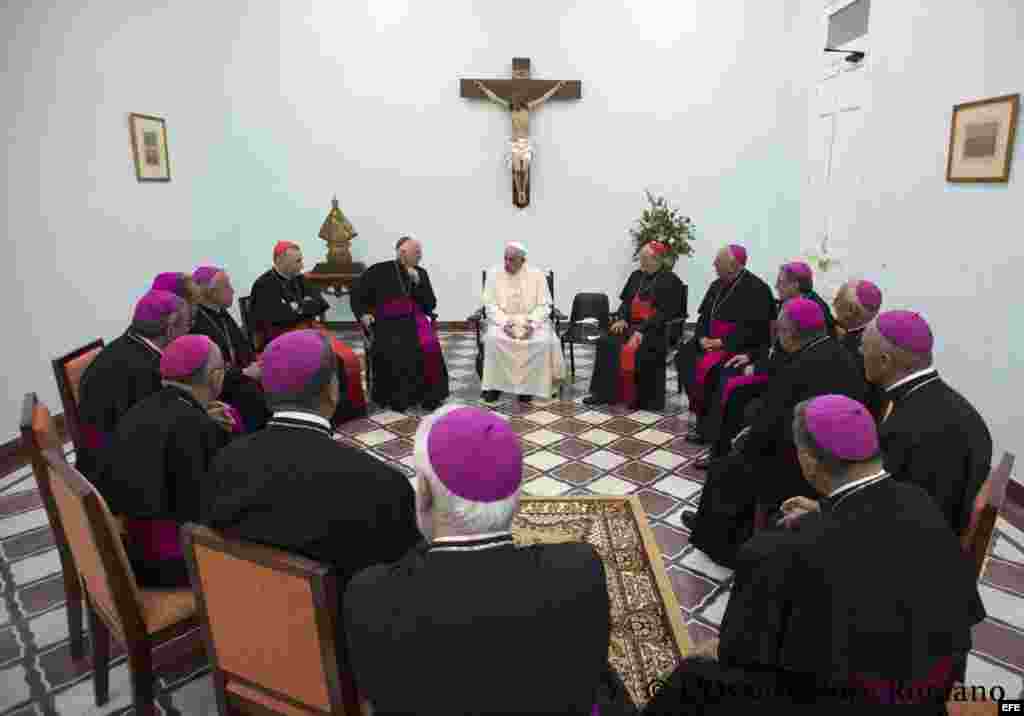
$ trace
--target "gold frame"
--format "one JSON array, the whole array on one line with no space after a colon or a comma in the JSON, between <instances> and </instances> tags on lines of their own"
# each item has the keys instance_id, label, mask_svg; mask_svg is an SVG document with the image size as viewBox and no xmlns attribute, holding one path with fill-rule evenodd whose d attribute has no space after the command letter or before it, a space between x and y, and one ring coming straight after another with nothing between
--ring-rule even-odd
<instances>
[{"instance_id":1,"label":"gold frame","mask_svg":"<svg viewBox=\"0 0 1024 716\"><path fill-rule=\"evenodd\" d=\"M950 136L948 149L946 178L948 182L961 183L1008 183L1013 152L1020 98L1020 94L1013 94L954 105L950 127ZM992 163L994 171L987 173L963 173L963 159L955 159L956 148L963 145L961 141L963 134L961 120L971 111L999 104L1007 104L1006 114L999 120L1008 122L1008 132L1006 141L1001 148L1001 155L993 159Z\"/></svg>"},{"instance_id":2,"label":"gold frame","mask_svg":"<svg viewBox=\"0 0 1024 716\"><path fill-rule=\"evenodd\" d=\"M136 113L129 113L129 125L133 157L137 181L142 182L170 182L170 170L166 123L163 118L154 116ZM143 157L140 151L140 143L143 138L143 128L146 123L150 124L154 123L159 125L160 137L160 144L155 151L159 171L155 174L147 169L148 163L143 164Z\"/></svg>"}]
</instances>

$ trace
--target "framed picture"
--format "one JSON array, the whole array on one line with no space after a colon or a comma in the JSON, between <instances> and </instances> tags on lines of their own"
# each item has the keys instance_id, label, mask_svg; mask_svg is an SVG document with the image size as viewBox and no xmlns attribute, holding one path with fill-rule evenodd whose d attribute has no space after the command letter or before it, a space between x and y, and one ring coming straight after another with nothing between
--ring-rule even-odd
<instances>
[{"instance_id":1,"label":"framed picture","mask_svg":"<svg viewBox=\"0 0 1024 716\"><path fill-rule=\"evenodd\" d=\"M1020 95L1016 94L956 105L953 110L947 168L947 182L1008 182L1012 158Z\"/></svg>"},{"instance_id":2,"label":"framed picture","mask_svg":"<svg viewBox=\"0 0 1024 716\"><path fill-rule=\"evenodd\" d=\"M132 113L130 117L130 130L136 174L138 182L151 181L170 181L170 173L165 120L154 116Z\"/></svg>"}]
</instances>

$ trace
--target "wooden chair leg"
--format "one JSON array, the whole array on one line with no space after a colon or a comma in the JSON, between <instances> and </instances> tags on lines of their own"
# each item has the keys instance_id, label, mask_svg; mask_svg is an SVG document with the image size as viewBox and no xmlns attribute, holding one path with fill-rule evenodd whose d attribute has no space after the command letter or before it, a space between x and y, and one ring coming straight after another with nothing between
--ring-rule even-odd
<instances>
[{"instance_id":1,"label":"wooden chair leg","mask_svg":"<svg viewBox=\"0 0 1024 716\"><path fill-rule=\"evenodd\" d=\"M93 681L96 707L103 707L109 700L109 675L110 635L108 627L91 604L87 604L89 618L90 636L92 651Z\"/></svg>"},{"instance_id":2,"label":"wooden chair leg","mask_svg":"<svg viewBox=\"0 0 1024 716\"><path fill-rule=\"evenodd\" d=\"M83 632L83 603L81 595L69 595L66 603L70 640L70 650L72 658L77 661L83 659L85 655L85 640Z\"/></svg>"},{"instance_id":3,"label":"wooden chair leg","mask_svg":"<svg viewBox=\"0 0 1024 716\"><path fill-rule=\"evenodd\" d=\"M129 663L131 674L134 707L137 714L154 714L155 684L152 657L152 650L149 643L131 645L129 652Z\"/></svg>"}]
</instances>

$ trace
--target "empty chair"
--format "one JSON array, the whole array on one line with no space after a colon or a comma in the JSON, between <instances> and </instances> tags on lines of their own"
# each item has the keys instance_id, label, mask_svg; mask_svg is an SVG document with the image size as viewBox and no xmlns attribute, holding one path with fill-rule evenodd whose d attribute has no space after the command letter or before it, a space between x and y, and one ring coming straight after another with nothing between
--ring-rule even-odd
<instances>
[{"instance_id":1,"label":"empty chair","mask_svg":"<svg viewBox=\"0 0 1024 716\"><path fill-rule=\"evenodd\" d=\"M359 697L347 665L346 643L338 639L337 586L328 566L276 549L252 543L229 540L209 528L188 523L183 529L182 538L207 647L212 662L219 715L224 716L238 712L296 714L360 714Z\"/></svg>"},{"instance_id":2,"label":"empty chair","mask_svg":"<svg viewBox=\"0 0 1024 716\"><path fill-rule=\"evenodd\" d=\"M591 344L607 331L610 325L610 307L608 295L604 293L578 293L573 299L568 326L561 336L562 350L568 343L569 349L571 375L575 380L574 344Z\"/></svg>"},{"instance_id":3,"label":"empty chair","mask_svg":"<svg viewBox=\"0 0 1024 716\"><path fill-rule=\"evenodd\" d=\"M79 420L79 403L80 393L79 389L82 377L88 367L104 347L104 340L99 338L51 361L52 366L63 408L65 427L77 452L82 443Z\"/></svg>"},{"instance_id":4,"label":"empty chair","mask_svg":"<svg viewBox=\"0 0 1024 716\"><path fill-rule=\"evenodd\" d=\"M994 468L976 496L969 523L961 537L961 545L966 555L974 562L978 578L982 575L989 546L996 519L1004 501L1008 482L1012 473L1015 457L1012 453L1006 452L998 466Z\"/></svg>"}]
</instances>

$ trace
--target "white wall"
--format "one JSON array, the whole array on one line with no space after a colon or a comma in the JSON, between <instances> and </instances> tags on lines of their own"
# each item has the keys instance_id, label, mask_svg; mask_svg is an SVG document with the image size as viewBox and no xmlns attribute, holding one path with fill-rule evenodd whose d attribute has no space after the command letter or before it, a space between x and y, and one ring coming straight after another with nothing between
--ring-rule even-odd
<instances>
[{"instance_id":1,"label":"white wall","mask_svg":"<svg viewBox=\"0 0 1024 716\"><path fill-rule=\"evenodd\" d=\"M359 261L388 258L397 237L407 232L422 239L444 320L461 320L477 307L479 267L500 261L502 241L524 239L535 265L556 269L558 304L567 312L573 292L592 289L616 294L631 267L627 230L644 207L643 188L666 194L702 231L695 260L678 268L697 302L709 282L714 249L727 242L742 241L751 249L752 268L766 275L797 250L799 188L805 116L784 54L765 62L783 44L787 21L781 0L578 3L563 0L527 4L454 0L443 4L399 0L187 3L110 2L69 9L53 0L0 9L0 29L8 52L0 88L9 133L5 217L14 262L0 298L12 310L0 396L0 422L12 436L21 393L33 389L52 404L58 399L47 362L53 356L99 335L110 339L123 330L133 303L156 273L212 261L228 266L242 293L267 265L272 244L281 238L300 242L310 266L325 255L316 234L334 192L359 233L352 250ZM530 126L537 149L530 208L512 208L509 172L501 163L510 119L488 102L458 98L459 77L508 77L512 55L532 57L534 76L583 80L583 101L552 103L538 111ZM139 185L134 178L126 119L132 110L167 118L172 182Z\"/></svg>"},{"instance_id":2,"label":"white wall","mask_svg":"<svg viewBox=\"0 0 1024 716\"><path fill-rule=\"evenodd\" d=\"M1024 7L1014 0L981 0L971 3L952 3L939 0L902 0L871 3L870 52L865 69L869 102L858 164L861 179L848 198L857 208L843 272L875 279L883 289L885 309L915 309L927 318L936 336L936 364L945 377L979 409L991 429L997 449L1024 453L1024 415L1020 409L1021 369L1024 365L1024 338L1020 321L1011 322L1011 314L1019 304L1020 277L1024 274L1024 249L1021 244L1019 215L1024 201L1024 133L1019 126L1016 156L1008 185L955 185L944 180L952 106L962 102L1024 91L1021 69L1024 58ZM823 42L821 0L805 0L800 24L801 46L816 52ZM818 208L805 201L802 211L814 213ZM806 235L802 239L806 246L814 238Z\"/></svg>"}]
</instances>

